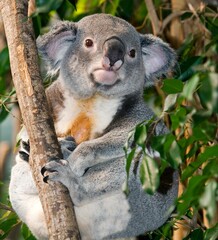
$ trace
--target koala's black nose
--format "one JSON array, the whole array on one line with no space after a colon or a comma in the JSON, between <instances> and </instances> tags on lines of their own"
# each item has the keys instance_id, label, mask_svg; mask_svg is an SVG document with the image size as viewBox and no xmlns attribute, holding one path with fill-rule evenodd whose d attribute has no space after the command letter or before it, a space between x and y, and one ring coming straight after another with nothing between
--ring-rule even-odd
<instances>
[{"instance_id":1,"label":"koala's black nose","mask_svg":"<svg viewBox=\"0 0 218 240\"><path fill-rule=\"evenodd\" d=\"M124 60L125 50L125 47L123 43L120 39L116 37L112 37L105 41L104 45L103 46L104 57L107 57L109 59L110 63L110 67L114 66L115 63L120 60L121 60L123 64Z\"/></svg>"}]
</instances>

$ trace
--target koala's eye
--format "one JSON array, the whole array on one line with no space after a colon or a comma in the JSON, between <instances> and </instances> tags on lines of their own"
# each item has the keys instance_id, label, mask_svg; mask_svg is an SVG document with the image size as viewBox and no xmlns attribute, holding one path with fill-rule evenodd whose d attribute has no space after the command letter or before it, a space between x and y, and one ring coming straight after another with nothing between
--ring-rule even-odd
<instances>
[{"instance_id":1,"label":"koala's eye","mask_svg":"<svg viewBox=\"0 0 218 240\"><path fill-rule=\"evenodd\" d=\"M130 49L129 55L131 58L135 58L136 52L133 48L131 51Z\"/></svg>"},{"instance_id":2,"label":"koala's eye","mask_svg":"<svg viewBox=\"0 0 218 240\"><path fill-rule=\"evenodd\" d=\"M86 39L85 42L85 46L89 48L93 46L93 41L90 39Z\"/></svg>"}]
</instances>

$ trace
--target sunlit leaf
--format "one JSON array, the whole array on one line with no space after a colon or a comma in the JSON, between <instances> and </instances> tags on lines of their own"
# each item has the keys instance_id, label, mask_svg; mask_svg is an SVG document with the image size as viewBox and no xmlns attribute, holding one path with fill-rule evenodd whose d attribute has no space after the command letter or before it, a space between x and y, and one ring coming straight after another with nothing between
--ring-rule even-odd
<instances>
[{"instance_id":1,"label":"sunlit leaf","mask_svg":"<svg viewBox=\"0 0 218 240\"><path fill-rule=\"evenodd\" d=\"M146 125L143 124L141 125L136 126L134 138L134 140L136 143L138 145L142 147L145 145L145 141L147 137L147 130Z\"/></svg>"},{"instance_id":2,"label":"sunlit leaf","mask_svg":"<svg viewBox=\"0 0 218 240\"><path fill-rule=\"evenodd\" d=\"M198 75L194 75L190 80L185 83L187 84L185 84L183 89L182 96L183 96L188 100L192 100L193 96L193 93L196 92L197 84L198 86L199 80L200 80Z\"/></svg>"},{"instance_id":3,"label":"sunlit leaf","mask_svg":"<svg viewBox=\"0 0 218 240\"><path fill-rule=\"evenodd\" d=\"M172 160L170 162L172 166L172 167L176 168L178 167L180 163L182 163L181 155L179 154L181 154L180 149L176 141L174 140L171 145L169 150L169 154L170 154Z\"/></svg>"},{"instance_id":4,"label":"sunlit leaf","mask_svg":"<svg viewBox=\"0 0 218 240\"><path fill-rule=\"evenodd\" d=\"M215 216L217 212L216 192L218 191L218 183L214 180L209 180L211 181L207 182L204 192L202 195L199 200L200 206L206 209L206 215L209 221L211 221Z\"/></svg>"},{"instance_id":5,"label":"sunlit leaf","mask_svg":"<svg viewBox=\"0 0 218 240\"><path fill-rule=\"evenodd\" d=\"M183 107L179 107L175 110L177 111L175 111L170 114L170 118L172 123L172 127L171 125L172 130L175 130L183 124L184 124L185 121L187 121L187 112L185 108Z\"/></svg>"},{"instance_id":6,"label":"sunlit leaf","mask_svg":"<svg viewBox=\"0 0 218 240\"><path fill-rule=\"evenodd\" d=\"M157 189L159 185L159 168L157 164L154 159L147 155L144 155L142 161L140 168L140 179L142 184L142 188L149 194L153 194Z\"/></svg>"},{"instance_id":7,"label":"sunlit leaf","mask_svg":"<svg viewBox=\"0 0 218 240\"><path fill-rule=\"evenodd\" d=\"M132 161L134 157L136 149L135 148L131 150L131 151L126 158L126 168L127 178L129 175L129 173Z\"/></svg>"},{"instance_id":8,"label":"sunlit leaf","mask_svg":"<svg viewBox=\"0 0 218 240\"><path fill-rule=\"evenodd\" d=\"M175 104L177 100L178 94L169 94L166 98L164 104L163 112L166 112L170 110Z\"/></svg>"}]
</instances>

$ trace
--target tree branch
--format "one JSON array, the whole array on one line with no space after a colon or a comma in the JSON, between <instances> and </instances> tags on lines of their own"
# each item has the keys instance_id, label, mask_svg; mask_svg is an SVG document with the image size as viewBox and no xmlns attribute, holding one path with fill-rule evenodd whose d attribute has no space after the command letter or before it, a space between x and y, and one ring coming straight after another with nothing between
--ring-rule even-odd
<instances>
[{"instance_id":1,"label":"tree branch","mask_svg":"<svg viewBox=\"0 0 218 240\"><path fill-rule=\"evenodd\" d=\"M5 0L0 2L0 7L2 14L9 49L11 70L23 119L25 125L29 136L31 149L30 158L30 164L35 181L39 191L39 194L43 207L48 228L50 239L54 240L63 239L79 239L79 234L75 218L73 207L67 189L60 184L56 184L48 185L43 183L40 171L41 167L50 159L58 159L62 158L61 151L55 133L53 122L49 113L48 106L42 82L39 71L37 53L31 19L27 18L28 10L28 0Z\"/></svg>"},{"instance_id":2,"label":"tree branch","mask_svg":"<svg viewBox=\"0 0 218 240\"><path fill-rule=\"evenodd\" d=\"M158 35L160 31L161 25L161 24L158 17L153 3L152 0L145 0L145 2L148 12L149 17L152 25L153 33L154 35Z\"/></svg>"}]
</instances>

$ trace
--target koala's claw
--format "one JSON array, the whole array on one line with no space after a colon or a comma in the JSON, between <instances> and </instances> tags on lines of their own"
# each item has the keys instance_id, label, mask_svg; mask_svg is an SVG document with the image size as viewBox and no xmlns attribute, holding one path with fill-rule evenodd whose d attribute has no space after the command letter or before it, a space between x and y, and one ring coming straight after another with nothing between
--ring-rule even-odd
<instances>
[{"instance_id":1,"label":"koala's claw","mask_svg":"<svg viewBox=\"0 0 218 240\"><path fill-rule=\"evenodd\" d=\"M57 161L51 161L46 164L41 170L41 173L43 177L43 181L46 183L48 183L48 180L61 182L65 185L66 180L67 182L67 177L71 175L70 169L68 166L68 161L64 160L61 160Z\"/></svg>"},{"instance_id":2,"label":"koala's claw","mask_svg":"<svg viewBox=\"0 0 218 240\"><path fill-rule=\"evenodd\" d=\"M30 148L29 141L28 139L26 143L26 141L21 141L21 145L24 150L29 153L30 152Z\"/></svg>"},{"instance_id":3,"label":"koala's claw","mask_svg":"<svg viewBox=\"0 0 218 240\"><path fill-rule=\"evenodd\" d=\"M29 162L29 155L30 149L29 140L27 141L21 141L21 150L19 152L19 157L23 160L27 162Z\"/></svg>"},{"instance_id":4,"label":"koala's claw","mask_svg":"<svg viewBox=\"0 0 218 240\"><path fill-rule=\"evenodd\" d=\"M48 183L48 180L49 176L45 176L44 178L43 176L43 182Z\"/></svg>"},{"instance_id":5,"label":"koala's claw","mask_svg":"<svg viewBox=\"0 0 218 240\"><path fill-rule=\"evenodd\" d=\"M29 162L29 154L23 151L19 151L19 157L23 160L27 162Z\"/></svg>"}]
</instances>

